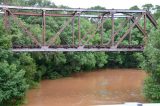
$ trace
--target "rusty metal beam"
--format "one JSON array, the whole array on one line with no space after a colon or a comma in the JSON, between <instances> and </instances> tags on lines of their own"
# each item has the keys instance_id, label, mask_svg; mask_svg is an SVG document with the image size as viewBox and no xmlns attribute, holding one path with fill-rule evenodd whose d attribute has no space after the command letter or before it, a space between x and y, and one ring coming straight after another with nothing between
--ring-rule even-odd
<instances>
[{"instance_id":1,"label":"rusty metal beam","mask_svg":"<svg viewBox=\"0 0 160 106\"><path fill-rule=\"evenodd\" d=\"M45 46L46 44L45 40L46 42L46 21L45 10L43 10L42 13L43 20L42 23L42 29L43 27L42 34L42 45Z\"/></svg>"},{"instance_id":2,"label":"rusty metal beam","mask_svg":"<svg viewBox=\"0 0 160 106\"><path fill-rule=\"evenodd\" d=\"M145 46L147 43L147 37L146 24L146 13L144 16L144 40Z\"/></svg>"},{"instance_id":3,"label":"rusty metal beam","mask_svg":"<svg viewBox=\"0 0 160 106\"><path fill-rule=\"evenodd\" d=\"M8 30L9 26L9 13L5 8L4 13L3 20L5 28L6 29Z\"/></svg>"},{"instance_id":4,"label":"rusty metal beam","mask_svg":"<svg viewBox=\"0 0 160 106\"><path fill-rule=\"evenodd\" d=\"M13 12L14 15L25 16L40 16L42 15L38 13L26 12ZM53 17L51 16L56 17L71 17L74 15L72 14L52 14L46 13L46 16L50 16ZM87 18L100 18L100 16L98 15L91 15L85 14L81 14L80 17ZM132 16L126 15L115 15L114 18L125 18L130 17ZM75 17L79 17L79 15L75 15ZM105 19L107 16L104 16ZM112 16L108 17L111 18L111 17Z\"/></svg>"},{"instance_id":5,"label":"rusty metal beam","mask_svg":"<svg viewBox=\"0 0 160 106\"><path fill-rule=\"evenodd\" d=\"M103 45L103 38L104 32L103 31L104 29L103 24L102 24L101 29L101 35L100 33L101 37L101 45ZM101 22L102 23L104 18L104 17L102 15Z\"/></svg>"},{"instance_id":6,"label":"rusty metal beam","mask_svg":"<svg viewBox=\"0 0 160 106\"><path fill-rule=\"evenodd\" d=\"M136 26L143 35L145 35L145 31L144 30L139 24L138 22L136 25ZM133 18L131 20L134 24L135 19Z\"/></svg>"},{"instance_id":7,"label":"rusty metal beam","mask_svg":"<svg viewBox=\"0 0 160 106\"><path fill-rule=\"evenodd\" d=\"M78 18L78 40L80 46L81 40L81 26L80 17L80 13L78 13L79 17Z\"/></svg>"},{"instance_id":8,"label":"rusty metal beam","mask_svg":"<svg viewBox=\"0 0 160 106\"><path fill-rule=\"evenodd\" d=\"M58 37L69 24L74 18L74 16L70 18L63 24L65 25L62 25L61 29L55 34L56 35L51 38L50 39L48 42L50 47L51 44L52 46L52 42L53 44Z\"/></svg>"},{"instance_id":9,"label":"rusty metal beam","mask_svg":"<svg viewBox=\"0 0 160 106\"><path fill-rule=\"evenodd\" d=\"M132 29L129 33L129 40L128 38L129 42L129 45L131 45L132 41L132 35L131 37ZM129 28L131 25L131 20L129 20Z\"/></svg>"},{"instance_id":10,"label":"rusty metal beam","mask_svg":"<svg viewBox=\"0 0 160 106\"><path fill-rule=\"evenodd\" d=\"M114 29L115 31L114 26L115 28L114 23L115 25L114 18L114 13L111 13L112 19L111 17L112 22L112 26L111 39L111 45L114 46L114 37L115 39L114 34L115 33Z\"/></svg>"},{"instance_id":11,"label":"rusty metal beam","mask_svg":"<svg viewBox=\"0 0 160 106\"><path fill-rule=\"evenodd\" d=\"M120 25L120 26L116 32L115 31L113 36L115 39L116 35L118 35L121 30L122 32L122 30L124 27L132 17L129 17L129 19L124 21L125 22L121 22ZM108 46L111 42L111 39L107 44Z\"/></svg>"},{"instance_id":12,"label":"rusty metal beam","mask_svg":"<svg viewBox=\"0 0 160 106\"><path fill-rule=\"evenodd\" d=\"M89 28L87 32L82 38L80 42L81 45L83 43L81 42L87 38L88 37L86 36L92 33L91 30L92 32L92 28ZM99 15L97 16L101 18L99 18L101 22L102 23L103 21L104 18L108 18L110 16L104 16L107 14L101 14L103 15ZM102 36L103 31L102 33L103 28L103 24L102 24L101 29L101 34ZM101 38L102 38L103 37L101 37ZM102 39L101 40L102 42Z\"/></svg>"},{"instance_id":13,"label":"rusty metal beam","mask_svg":"<svg viewBox=\"0 0 160 106\"><path fill-rule=\"evenodd\" d=\"M15 22L19 25L20 29L21 27L23 31L24 29L24 32L28 33L27 34L32 40L35 44L40 46L41 45L38 41L33 35L29 30L28 32L28 29L24 26L23 22L16 17L8 8L7 10L13 18Z\"/></svg>"},{"instance_id":14,"label":"rusty metal beam","mask_svg":"<svg viewBox=\"0 0 160 106\"><path fill-rule=\"evenodd\" d=\"M76 44L75 43L75 29L74 29L75 17L74 17L72 21L72 45Z\"/></svg>"},{"instance_id":15,"label":"rusty metal beam","mask_svg":"<svg viewBox=\"0 0 160 106\"><path fill-rule=\"evenodd\" d=\"M94 37L96 33L102 26L106 21L108 18L105 18L101 24L100 22L100 26L99 24L96 30L90 37L84 44L86 44ZM108 17L110 14L107 14Z\"/></svg>"},{"instance_id":16,"label":"rusty metal beam","mask_svg":"<svg viewBox=\"0 0 160 106\"><path fill-rule=\"evenodd\" d=\"M153 26L157 28L158 25L156 21L150 13L148 10L146 13L146 16L150 21L153 25Z\"/></svg>"},{"instance_id":17,"label":"rusty metal beam","mask_svg":"<svg viewBox=\"0 0 160 106\"><path fill-rule=\"evenodd\" d=\"M128 34L134 27L139 21L142 17L143 15L144 17L144 13L141 13L143 14L139 16L130 27L127 31L120 39L116 44L114 47L115 48L117 48L119 45Z\"/></svg>"}]
</instances>

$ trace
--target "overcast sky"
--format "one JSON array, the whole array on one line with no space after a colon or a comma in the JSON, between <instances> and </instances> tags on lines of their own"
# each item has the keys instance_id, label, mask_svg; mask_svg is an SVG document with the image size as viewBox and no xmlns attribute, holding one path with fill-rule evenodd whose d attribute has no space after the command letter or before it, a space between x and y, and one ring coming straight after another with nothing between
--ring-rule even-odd
<instances>
[{"instance_id":1,"label":"overcast sky","mask_svg":"<svg viewBox=\"0 0 160 106\"><path fill-rule=\"evenodd\" d=\"M145 4L151 3L155 5L160 5L160 0L50 0L52 1L57 5L63 5L68 6L74 8L85 8L92 7L98 5L105 7L108 9L127 9L135 5L138 5L140 7Z\"/></svg>"}]
</instances>

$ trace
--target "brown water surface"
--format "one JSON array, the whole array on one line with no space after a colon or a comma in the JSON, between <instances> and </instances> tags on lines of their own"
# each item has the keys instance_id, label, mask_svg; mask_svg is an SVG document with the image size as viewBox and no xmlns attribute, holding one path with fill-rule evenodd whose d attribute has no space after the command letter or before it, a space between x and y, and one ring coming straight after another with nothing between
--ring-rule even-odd
<instances>
[{"instance_id":1,"label":"brown water surface","mask_svg":"<svg viewBox=\"0 0 160 106\"><path fill-rule=\"evenodd\" d=\"M42 81L39 88L37 89L30 90L27 95L27 104L24 106L84 106L88 105L105 104L111 104L129 102L145 102L145 101L142 95L141 90L143 86L143 82L146 75L142 70L132 69L108 69L104 70L98 70L94 72L85 73L73 75L72 77L65 78L54 80L46 80Z\"/></svg>"}]
</instances>

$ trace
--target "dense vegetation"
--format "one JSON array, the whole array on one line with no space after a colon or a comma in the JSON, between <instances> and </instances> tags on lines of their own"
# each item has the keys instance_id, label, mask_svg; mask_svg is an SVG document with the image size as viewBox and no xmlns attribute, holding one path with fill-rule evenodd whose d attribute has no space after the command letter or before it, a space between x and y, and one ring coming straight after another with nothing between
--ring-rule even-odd
<instances>
[{"instance_id":1,"label":"dense vegetation","mask_svg":"<svg viewBox=\"0 0 160 106\"><path fill-rule=\"evenodd\" d=\"M93 52L68 52L40 53L13 53L8 49L14 44L20 44L24 45L31 44L30 39L26 36L24 34L18 26L11 20L13 24L10 27L9 31L4 30L2 19L0 21L0 105L7 106L18 105L23 101L26 91L30 88L34 87L40 80L45 79L54 79L69 76L73 73L78 72L82 72L91 71L92 69L108 67L137 67L144 66L148 73L150 77L146 80L145 85L144 91L146 96L149 100L156 101L160 100L160 88L159 90L160 82L160 77L159 55L160 43L159 34L159 30L155 31L155 29L153 29L149 37L149 43L145 50L145 56L141 53L129 53L125 52L117 53ZM41 26L42 18L32 17L25 17L21 16L19 19L23 20L28 29L30 29L39 39L42 33ZM16 5L39 6L54 7L58 7L54 4L46 0L9 0L8 4ZM63 24L65 19L59 18L47 17L47 29L46 34L48 39L54 34L55 34L61 24ZM72 32L68 29L72 26L68 26L58 39L57 44L66 44L71 42L70 36ZM95 29L96 27L95 23L86 19L81 19L81 28L82 34L86 33L85 29ZM156 12L154 14L157 20L160 16L160 6L154 6L157 8L153 8L153 5L147 4L142 7L150 11L153 10ZM137 29L132 30L132 35L134 39L133 44L137 44L143 40ZM104 23L104 35L106 39L111 31L111 23L108 21ZM96 43L100 42L99 33L97 33L94 39L89 43ZM117 19L115 22L116 28L120 25L117 23L121 20ZM91 8L104 9L103 7L97 6ZM136 5L130 9L139 9ZM78 34L78 30L76 28L74 33ZM147 23L148 27L151 25ZM1 4L3 0L0 0ZM143 59L146 59L142 63ZM65 7L64 5L60 7ZM107 41L108 39L103 40ZM122 43L126 43L125 41Z\"/></svg>"},{"instance_id":2,"label":"dense vegetation","mask_svg":"<svg viewBox=\"0 0 160 106\"><path fill-rule=\"evenodd\" d=\"M159 104L160 100L160 36L159 38L160 34L160 25L159 28L156 30L153 29L150 34L149 37L148 43L145 49L144 54L145 52L144 58L143 67L147 72L149 75L147 79L145 80L144 89L144 93L147 99L152 102L158 102ZM160 23L160 20L158 20L158 23Z\"/></svg>"}]
</instances>

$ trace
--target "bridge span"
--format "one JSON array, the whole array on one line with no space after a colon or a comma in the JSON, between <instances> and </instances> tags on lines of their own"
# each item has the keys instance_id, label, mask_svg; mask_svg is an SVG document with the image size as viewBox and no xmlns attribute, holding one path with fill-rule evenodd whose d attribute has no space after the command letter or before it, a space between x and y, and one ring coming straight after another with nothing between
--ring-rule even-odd
<instances>
[{"instance_id":1,"label":"bridge span","mask_svg":"<svg viewBox=\"0 0 160 106\"><path fill-rule=\"evenodd\" d=\"M30 38L31 42L31 44L27 45L18 45L13 43L12 51L19 52L43 52L48 51L46 52L63 51L109 51L107 52L116 51L143 51L144 47L147 42L147 30L149 30L146 26L147 22L150 22L155 28L157 27L157 23L149 11L143 10L139 10L117 9L113 9L97 10L93 9L69 8L50 8L34 7L12 6L4 5L0 5L1 14L3 14L4 18L4 23L6 30L10 30L9 29L11 23L10 21L11 17L12 19L23 32ZM20 16L24 16L41 17L42 19L42 32L40 40L37 37L37 35L35 35L30 31L22 20L21 20ZM46 34L46 22L47 18L45 17L62 17L66 18L64 24L61 26L59 26L59 30L51 37L49 38ZM88 29L86 34L82 35L81 30L81 20L82 18L87 20L89 21L93 21L96 26L96 30L92 31ZM71 24L71 28L70 28L71 32L70 39L71 42L67 42L64 44L56 44L57 39L59 38L66 27L69 27ZM130 42L132 42L132 33L131 33L134 28L138 29L143 38L142 44L134 45ZM104 42L104 24L108 19L111 23L111 32L109 36L109 40L106 42ZM98 43L96 43L92 42L98 32L100 39ZM122 22L119 22L119 28L115 28L115 21L120 18ZM127 45L122 42L127 39ZM74 32L77 27L77 33ZM125 32L123 32L125 27L126 28ZM77 19L79 21L74 21Z\"/></svg>"}]
</instances>

